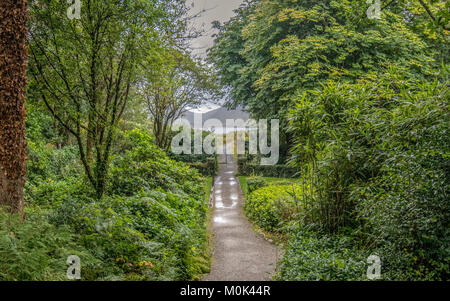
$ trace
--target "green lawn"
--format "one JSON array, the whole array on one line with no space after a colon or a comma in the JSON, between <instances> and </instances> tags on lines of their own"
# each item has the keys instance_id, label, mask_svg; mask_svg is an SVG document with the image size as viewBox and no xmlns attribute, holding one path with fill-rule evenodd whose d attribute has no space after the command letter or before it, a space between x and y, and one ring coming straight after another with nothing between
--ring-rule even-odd
<instances>
[{"instance_id":1,"label":"green lawn","mask_svg":"<svg viewBox=\"0 0 450 301\"><path fill-rule=\"evenodd\" d=\"M245 199L247 196L248 192L247 181L247 177L245 176L240 176L238 177Z\"/></svg>"},{"instance_id":2,"label":"green lawn","mask_svg":"<svg viewBox=\"0 0 450 301\"><path fill-rule=\"evenodd\" d=\"M207 177L205 180L205 186L204 190L205 194L205 199L206 203L208 203L210 198L210 194L212 185L212 177Z\"/></svg>"}]
</instances>

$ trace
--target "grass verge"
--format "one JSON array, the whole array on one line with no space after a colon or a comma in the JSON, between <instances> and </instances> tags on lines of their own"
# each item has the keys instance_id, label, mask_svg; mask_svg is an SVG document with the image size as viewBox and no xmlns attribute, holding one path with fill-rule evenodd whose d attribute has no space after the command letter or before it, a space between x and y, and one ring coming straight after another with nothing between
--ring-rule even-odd
<instances>
[{"instance_id":1,"label":"grass verge","mask_svg":"<svg viewBox=\"0 0 450 301\"><path fill-rule=\"evenodd\" d=\"M202 273L194 276L194 280L201 280L204 276L210 272L211 264L211 240L212 234L210 228L210 224L212 217L212 208L209 208L209 202L213 181L213 177L206 177L204 183L204 199L205 203L208 208L207 213L205 224L206 230L206 242L207 242L199 260L202 264Z\"/></svg>"}]
</instances>

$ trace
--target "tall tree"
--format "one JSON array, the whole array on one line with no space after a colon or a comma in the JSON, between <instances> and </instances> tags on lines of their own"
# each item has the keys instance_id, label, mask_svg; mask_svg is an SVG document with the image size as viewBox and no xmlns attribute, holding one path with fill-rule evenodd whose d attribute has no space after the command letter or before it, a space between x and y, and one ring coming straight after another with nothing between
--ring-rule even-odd
<instances>
[{"instance_id":1,"label":"tall tree","mask_svg":"<svg viewBox=\"0 0 450 301\"><path fill-rule=\"evenodd\" d=\"M27 31L27 0L1 0L0 5L0 205L5 205L9 207L11 212L23 214L24 200L24 190L26 167L25 112L25 97L27 81L26 71L28 54L26 45Z\"/></svg>"},{"instance_id":2,"label":"tall tree","mask_svg":"<svg viewBox=\"0 0 450 301\"><path fill-rule=\"evenodd\" d=\"M382 18L378 20L369 19L366 15L369 4L356 1L317 0L249 0L236 11L237 15L223 25L215 24L219 31L214 45L208 56L217 68L224 86L230 87L231 105L243 105L256 118L280 119L281 157L285 157L291 138L286 130L288 126L286 115L289 110L306 91L317 88L329 80L335 80L343 82L354 82L374 79L392 66L397 66L408 74L408 78L421 79L432 74L436 50L430 47L416 34L409 28L409 24L403 12L398 7L393 10L386 8L381 11Z\"/></svg>"},{"instance_id":3,"label":"tall tree","mask_svg":"<svg viewBox=\"0 0 450 301\"><path fill-rule=\"evenodd\" d=\"M30 46L32 63L30 70L42 100L54 117L76 140L87 178L96 191L98 199L103 195L108 174L108 166L117 131L118 124L131 99L130 93L136 86L140 79L143 63L154 60L160 46L166 42L164 37L171 37L171 31L179 24L172 20L178 16L179 10L176 5L182 0L146 1L84 1L80 18L71 20L65 17L67 6L62 1L44 1L34 6L32 11L33 23Z\"/></svg>"},{"instance_id":4,"label":"tall tree","mask_svg":"<svg viewBox=\"0 0 450 301\"><path fill-rule=\"evenodd\" d=\"M337 79L346 82L354 82L365 77L376 78L379 72L383 73L395 64L416 79L430 74L430 66L436 51L430 48L415 34L408 27L408 22L403 12L387 7L381 11L382 17L379 21L367 18L366 13L369 4L361 5L361 2L328 0L324 1L302 0L303 1L261 0L249 2L238 11L236 16L222 26L217 26L220 30L215 44L210 53L210 57L218 69L224 85L231 86L232 104L242 104L258 118L267 117L280 118L282 122L289 107L306 90L318 87L324 82Z\"/></svg>"},{"instance_id":5,"label":"tall tree","mask_svg":"<svg viewBox=\"0 0 450 301\"><path fill-rule=\"evenodd\" d=\"M174 122L185 112L190 108L194 108L202 103L207 99L213 98L217 94L215 89L214 78L205 65L192 59L187 53L173 49L168 49L164 67L156 73L149 73L143 93L147 103L147 107L151 115L153 124L153 132L155 136L155 141L158 146L164 150L168 150L170 143L171 129Z\"/></svg>"}]
</instances>

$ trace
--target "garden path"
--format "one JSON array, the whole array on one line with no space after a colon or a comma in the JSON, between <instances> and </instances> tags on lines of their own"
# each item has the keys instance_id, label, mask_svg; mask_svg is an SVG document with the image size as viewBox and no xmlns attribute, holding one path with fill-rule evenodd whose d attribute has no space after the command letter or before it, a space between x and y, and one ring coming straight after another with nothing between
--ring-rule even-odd
<instances>
[{"instance_id":1,"label":"garden path","mask_svg":"<svg viewBox=\"0 0 450 301\"><path fill-rule=\"evenodd\" d=\"M211 225L211 229L213 233L213 251L211 272L203 278L203 281L264 281L271 280L275 272L278 253L277 247L254 232L253 228L244 215L244 197L238 179L234 176L237 169L234 159L232 155L220 155L220 170L219 175L215 178L214 189L213 204L214 208Z\"/></svg>"}]
</instances>

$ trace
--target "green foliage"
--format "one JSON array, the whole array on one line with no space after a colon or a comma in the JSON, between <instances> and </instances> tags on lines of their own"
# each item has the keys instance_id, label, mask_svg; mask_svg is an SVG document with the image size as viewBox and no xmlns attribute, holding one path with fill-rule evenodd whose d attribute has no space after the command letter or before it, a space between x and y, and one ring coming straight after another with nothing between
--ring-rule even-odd
<instances>
[{"instance_id":1,"label":"green foliage","mask_svg":"<svg viewBox=\"0 0 450 301\"><path fill-rule=\"evenodd\" d=\"M384 133L384 137L373 141L380 146L377 152L380 167L379 174L365 183L359 183L351 186L351 198L358 203L357 208L363 231L371 234L368 240L373 242L376 248L380 249L379 253L385 256L386 263L392 268L389 278L407 280L418 279L435 280L449 279L450 237L450 210L448 203L450 188L449 158L450 150L450 140L446 134L450 131L449 103L448 88L435 83L434 85L421 85L417 92L407 94L408 98L400 102L399 106L385 115L386 119L379 129ZM402 273L398 272L394 267L401 267Z\"/></svg>"},{"instance_id":2,"label":"green foliage","mask_svg":"<svg viewBox=\"0 0 450 301\"><path fill-rule=\"evenodd\" d=\"M27 100L26 107L27 111L26 122L26 134L28 141L32 141L36 143L42 143L47 140L48 141L57 141L58 137L53 121L50 115L45 111L34 101L33 97L29 96L29 100Z\"/></svg>"},{"instance_id":3,"label":"green foliage","mask_svg":"<svg viewBox=\"0 0 450 301\"><path fill-rule=\"evenodd\" d=\"M34 184L48 178L54 179L69 178L74 174L78 174L81 170L78 163L79 157L78 147L74 146L64 145L66 147L56 147L63 145L64 137L61 136L50 115L36 104L31 96L31 100L27 101L27 118L26 122L28 147L27 152L28 157L27 166L28 175L27 176L27 184Z\"/></svg>"},{"instance_id":4,"label":"green foliage","mask_svg":"<svg viewBox=\"0 0 450 301\"><path fill-rule=\"evenodd\" d=\"M448 205L450 186L450 122L448 86L448 37L449 3L442 1L390 1L382 10L381 20L366 19L367 1L331 0L246 0L232 19L223 25L216 23L219 33L209 56L232 99L230 106L243 105L256 118L281 120L280 152L283 164L288 153L291 157L288 165L265 166L240 157L238 164L240 179L246 198L245 210L249 218L265 230L281 233L289 239L278 280L364 280L368 255L378 254L382 261L382 277L386 280L450 280L450 209ZM65 19L67 6L64 2L45 0L30 4L30 54L27 128L28 152L25 219L0 211L0 280L66 280L67 256L77 254L82 260L82 280L191 280L208 271L206 225L207 201L211 182L209 178L204 192L204 176L216 175L218 167L217 157L204 154L188 156L166 155L155 143L166 146L172 132L168 127L152 124L164 132L164 140L155 129L156 140L143 130L128 130L136 127L149 128L142 87L166 106L167 123L184 103L193 102L206 90L215 90L207 72L187 56L171 55L186 31L184 0L124 1L95 1L83 9L80 20ZM182 88L188 86L200 88L192 94ZM300 179L268 179L261 176ZM177 69L184 60L185 68Z\"/></svg>"},{"instance_id":5,"label":"green foliage","mask_svg":"<svg viewBox=\"0 0 450 301\"><path fill-rule=\"evenodd\" d=\"M446 0L414 1L400 0L390 4L393 9L400 9L403 13L407 21L407 23L414 31L418 32L433 45L433 44L441 48L446 41L448 41L448 32L450 29L450 4Z\"/></svg>"},{"instance_id":6,"label":"green foliage","mask_svg":"<svg viewBox=\"0 0 450 301\"><path fill-rule=\"evenodd\" d=\"M122 147L123 155L117 156L113 159L110 169L110 174L109 193L120 195L133 195L141 191L150 191L158 188L169 191L191 193L195 194L201 191L201 181L199 175L195 170L190 168L187 164L168 159L165 153L154 144L151 136L139 130L133 130L125 134L125 141Z\"/></svg>"},{"instance_id":7,"label":"green foliage","mask_svg":"<svg viewBox=\"0 0 450 301\"><path fill-rule=\"evenodd\" d=\"M268 231L281 231L283 226L295 217L301 209L293 196L294 195L301 195L302 188L298 185L293 184L291 185L272 185L263 187L254 191L248 195L245 205L245 209L247 216L259 226Z\"/></svg>"},{"instance_id":8,"label":"green foliage","mask_svg":"<svg viewBox=\"0 0 450 301\"><path fill-rule=\"evenodd\" d=\"M206 154L204 151L200 154L195 154L195 148L193 143L191 146L191 154L175 154L170 151L168 153L169 158L174 160L183 162L188 163L190 167L198 170L198 172L204 176L213 176L217 175L219 167L218 164L218 159L216 154ZM203 140L209 135L211 134L210 132L202 131L201 135ZM191 132L191 141L195 141L195 135L196 133L193 129ZM172 132L172 136L179 133ZM212 144L214 146L215 144L215 140Z\"/></svg>"},{"instance_id":9,"label":"green foliage","mask_svg":"<svg viewBox=\"0 0 450 301\"><path fill-rule=\"evenodd\" d=\"M199 171L198 172L204 176L213 176L217 175L219 167L218 165L218 161L217 157L208 157L205 163L199 162L189 163L190 167L195 169Z\"/></svg>"},{"instance_id":10,"label":"green foliage","mask_svg":"<svg viewBox=\"0 0 450 301\"><path fill-rule=\"evenodd\" d=\"M26 184L26 193L25 197L28 202L35 205L46 207L54 207L60 205L65 201L75 198L85 202L91 201L94 192L89 189L86 189L86 183L82 181L71 178L60 180L54 180L51 178L47 178L34 185L30 184Z\"/></svg>"},{"instance_id":11,"label":"green foliage","mask_svg":"<svg viewBox=\"0 0 450 301\"><path fill-rule=\"evenodd\" d=\"M88 275L100 265L100 262L86 249L80 246L77 242L77 236L67 227L56 227L47 221L43 212L29 207L26 213L28 218L24 221L21 221L21 217L16 215L11 215L0 210L0 280L7 281L44 281L67 280L66 272L68 267L66 263L68 256L75 255L82 258L82 276Z\"/></svg>"},{"instance_id":12,"label":"green foliage","mask_svg":"<svg viewBox=\"0 0 450 301\"><path fill-rule=\"evenodd\" d=\"M299 169L286 165L263 165L252 163L239 163L239 175L247 176L254 175L259 175L265 177L274 177L287 178L291 177L293 178L298 176Z\"/></svg>"},{"instance_id":13,"label":"green foliage","mask_svg":"<svg viewBox=\"0 0 450 301\"><path fill-rule=\"evenodd\" d=\"M140 130L121 132L134 127L147 128L148 118L141 92L147 82L156 88L154 78L174 75L162 72L183 60L184 66L182 80L175 84L185 87L194 74L212 92L212 77L186 53L168 62L168 54L183 48L179 39L186 33L185 0L141 1L94 1L82 8L80 18L72 19L66 17L68 5L60 1L43 0L30 3L29 50L30 56L27 111L28 170L25 190L26 214L24 221L0 211L0 280L66 280L67 260L68 255L78 255L81 259L83 280L194 280L209 269L206 251L206 205L203 192L204 179L187 164L170 159L156 146L154 138ZM215 174L218 163L208 158L204 174ZM181 97L189 91L181 88L173 93ZM198 93L189 95L189 102L198 101Z\"/></svg>"},{"instance_id":14,"label":"green foliage","mask_svg":"<svg viewBox=\"0 0 450 301\"><path fill-rule=\"evenodd\" d=\"M378 82L367 82L351 85L329 83L319 90L304 94L291 113L291 129L295 136L295 145L292 149L293 157L292 163L304 167L305 178L314 189L306 191L301 202L306 209L301 219L318 231L346 233L357 237L361 248L370 248L381 256L387 271L385 277L394 280L431 279L448 279L449 238L448 225L450 213L448 206L449 178L448 170L450 145L447 133L450 125L448 110L448 89L445 84L438 81L428 83L409 81L395 71L378 78Z\"/></svg>"},{"instance_id":15,"label":"green foliage","mask_svg":"<svg viewBox=\"0 0 450 301\"><path fill-rule=\"evenodd\" d=\"M354 281L367 279L366 275L367 267L366 260L370 254L353 249L353 244L347 237L336 237L318 236L313 233L298 229L294 231L288 244L285 255L281 261L280 271L277 276L277 280L288 281L313 281L326 280Z\"/></svg>"},{"instance_id":16,"label":"green foliage","mask_svg":"<svg viewBox=\"0 0 450 301\"><path fill-rule=\"evenodd\" d=\"M129 0L118 1L108 0L90 2L81 12L80 18L72 19L66 17L68 4L60 1L44 0L30 4L30 17L31 21L29 42L30 56L29 74L32 81L30 94L51 112L56 125L63 128L75 139L85 174L91 185L96 191L97 198L101 198L106 188L109 163L122 116L134 99L139 86L148 70L159 71L164 64L159 56L165 48L172 48L174 36L183 32L184 24L180 19L185 10L184 1L174 0L133 1Z\"/></svg>"},{"instance_id":17,"label":"green foliage","mask_svg":"<svg viewBox=\"0 0 450 301\"><path fill-rule=\"evenodd\" d=\"M291 177L293 178L298 176L299 169L286 165L263 165L255 163L250 163L244 159L238 159L238 171L239 175L245 176L258 175L265 177L274 177L287 178Z\"/></svg>"},{"instance_id":18,"label":"green foliage","mask_svg":"<svg viewBox=\"0 0 450 301\"><path fill-rule=\"evenodd\" d=\"M247 185L248 193L252 193L254 191L267 185L267 184L264 178L262 177L256 176L252 176L254 177L248 177L247 180Z\"/></svg>"},{"instance_id":19,"label":"green foliage","mask_svg":"<svg viewBox=\"0 0 450 301\"><path fill-rule=\"evenodd\" d=\"M29 173L28 180L34 183L38 183L44 179L50 178L53 179L69 178L76 174L77 174L83 171L79 165L79 156L78 149L72 146L68 146L61 149L55 149L54 145L48 144L45 145L41 144L37 144L32 141L28 142L28 154L29 158L27 168Z\"/></svg>"},{"instance_id":20,"label":"green foliage","mask_svg":"<svg viewBox=\"0 0 450 301\"><path fill-rule=\"evenodd\" d=\"M81 234L81 243L108 265L116 266L120 273L113 275L117 277L128 277L132 274L135 279L160 280L186 280L191 279L202 272L200 263L196 258L205 246L205 231L204 226L206 209L202 198L195 198L177 194L154 191L149 193L128 197L113 197L85 204L72 200L65 203L54 211L50 218L53 223L68 225ZM150 267L141 263L151 263Z\"/></svg>"},{"instance_id":21,"label":"green foliage","mask_svg":"<svg viewBox=\"0 0 450 301\"><path fill-rule=\"evenodd\" d=\"M86 187L83 177L80 178L83 172L79 160L79 156L78 149L73 146L66 146L60 149L55 148L53 144L44 144L46 140L39 140L37 144L29 138L28 143L28 150L27 179L25 193L25 198L27 202L41 206L45 206L49 205L54 206L61 203L63 200L75 197L85 200L90 198L93 193L89 187Z\"/></svg>"},{"instance_id":22,"label":"green foliage","mask_svg":"<svg viewBox=\"0 0 450 301\"><path fill-rule=\"evenodd\" d=\"M82 261L82 280L186 280L197 279L209 269L206 232L206 216L207 204L204 193L204 181L197 172L184 163L171 160L155 145L151 136L139 129L124 133L116 147L116 154L111 163L111 182L107 194L99 201L84 178L73 147L69 146L59 149L51 147L33 148L33 167L28 174L29 180L26 188L27 214L24 222L5 214L0 217L3 226L0 231L0 251L5 253L11 250L10 244L17 245L17 250L0 259L0 266L9 266L1 277L11 280L66 280L67 260L68 255L78 255ZM73 170L73 175L65 174L66 170ZM27 265L26 269L20 270L20 265ZM37 168L36 162L43 167Z\"/></svg>"},{"instance_id":23,"label":"green foliage","mask_svg":"<svg viewBox=\"0 0 450 301\"><path fill-rule=\"evenodd\" d=\"M306 90L319 87L320 83L329 79L353 82L362 77L374 79L378 73L382 73L391 66L398 66L412 77L422 78L432 72L435 51L429 48L404 22L404 15L394 10L384 9L382 20L370 20L363 14L369 5L352 5L352 1L293 1L271 0L269 1L251 1L239 10L237 15L223 26L218 26L220 30L216 43L210 54L211 60L216 64L224 85L231 86L234 105L243 104L256 118L280 118L284 126L285 115L298 94ZM355 16L362 16L359 20L354 20Z\"/></svg>"},{"instance_id":24,"label":"green foliage","mask_svg":"<svg viewBox=\"0 0 450 301\"><path fill-rule=\"evenodd\" d=\"M209 203L210 198L211 194L211 189L213 185L213 177L209 177L206 179L205 186L205 203Z\"/></svg>"},{"instance_id":25,"label":"green foliage","mask_svg":"<svg viewBox=\"0 0 450 301\"><path fill-rule=\"evenodd\" d=\"M245 199L247 199L248 193L247 177L243 176L238 176L239 181L240 185L241 188Z\"/></svg>"}]
</instances>

